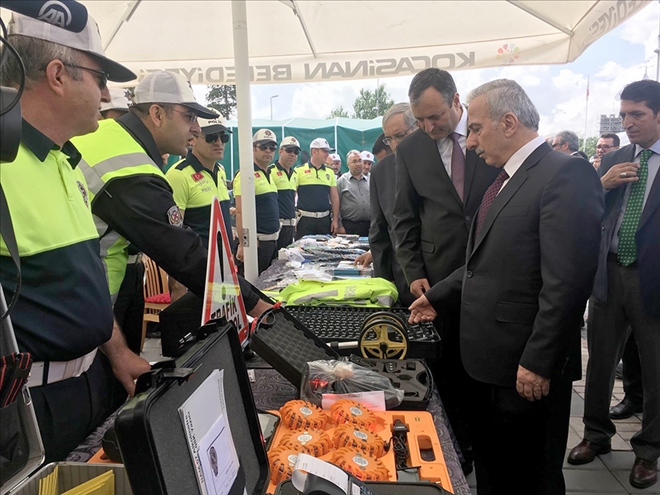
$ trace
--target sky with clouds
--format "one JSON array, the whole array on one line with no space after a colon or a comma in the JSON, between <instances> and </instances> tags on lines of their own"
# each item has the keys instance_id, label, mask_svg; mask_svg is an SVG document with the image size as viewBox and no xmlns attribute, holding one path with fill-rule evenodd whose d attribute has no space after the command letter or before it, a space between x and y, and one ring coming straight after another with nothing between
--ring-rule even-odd
<instances>
[{"instance_id":1,"label":"sky with clouds","mask_svg":"<svg viewBox=\"0 0 660 495\"><path fill-rule=\"evenodd\" d=\"M656 78L658 38L660 7L659 2L653 2L624 23L594 43L574 63L559 65L516 66L452 72L460 94L464 97L474 88L487 81L499 78L512 78L522 85L536 105L541 116L540 133L548 136L569 128L581 136L594 136L598 134L600 115L618 113L618 95L625 85L633 81L642 79L646 69L651 80ZM252 85L252 118L270 119L270 96L279 95L273 99L273 119L280 120L296 117L326 118L333 109L341 105L350 111L361 88L375 89L378 80L365 80L294 84ZM396 102L407 101L407 92L412 76L379 79ZM198 99L204 99L206 86L194 86ZM589 78L589 91L588 114L586 103L587 78Z\"/></svg>"}]
</instances>

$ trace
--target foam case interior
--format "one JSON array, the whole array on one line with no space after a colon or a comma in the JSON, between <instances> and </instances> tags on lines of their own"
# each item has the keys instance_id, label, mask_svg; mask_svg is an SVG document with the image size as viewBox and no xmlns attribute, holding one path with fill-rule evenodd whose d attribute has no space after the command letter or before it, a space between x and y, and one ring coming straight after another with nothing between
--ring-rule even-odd
<instances>
[{"instance_id":1,"label":"foam case interior","mask_svg":"<svg viewBox=\"0 0 660 495\"><path fill-rule=\"evenodd\" d=\"M325 342L336 342L355 341L359 339L363 323L369 316L377 312L386 311L400 317L406 324L406 330L409 342L408 358L435 358L440 355L441 339L432 322L427 322L416 325L406 323L410 313L404 308L368 308L344 306L295 306L287 305L286 310L301 322L315 335ZM351 350L339 352L343 355L349 355Z\"/></svg>"},{"instance_id":2,"label":"foam case interior","mask_svg":"<svg viewBox=\"0 0 660 495\"><path fill-rule=\"evenodd\" d=\"M283 308L278 308L263 314L257 322L254 332L251 337L250 345L253 350L295 386L299 389L307 361L330 360L337 359L338 355Z\"/></svg>"},{"instance_id":3,"label":"foam case interior","mask_svg":"<svg viewBox=\"0 0 660 495\"><path fill-rule=\"evenodd\" d=\"M426 482L413 483L391 482L369 482L364 484L377 495L400 495L406 493L417 495L446 495L450 493L438 485ZM286 480L279 484L274 495L301 495L299 491L294 487L290 480Z\"/></svg>"}]
</instances>

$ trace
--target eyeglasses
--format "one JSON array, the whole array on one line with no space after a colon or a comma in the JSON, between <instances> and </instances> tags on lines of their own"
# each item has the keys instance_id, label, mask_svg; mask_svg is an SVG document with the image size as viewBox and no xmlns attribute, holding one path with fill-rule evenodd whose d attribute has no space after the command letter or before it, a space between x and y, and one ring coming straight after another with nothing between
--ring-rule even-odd
<instances>
[{"instance_id":1,"label":"eyeglasses","mask_svg":"<svg viewBox=\"0 0 660 495\"><path fill-rule=\"evenodd\" d=\"M192 112L183 112L172 108L171 110L181 114L187 119L189 123L195 123L198 121L198 117L196 113Z\"/></svg>"},{"instance_id":2,"label":"eyeglasses","mask_svg":"<svg viewBox=\"0 0 660 495\"><path fill-rule=\"evenodd\" d=\"M352 160L348 163L354 164L358 163L362 163L364 161L360 159L353 159L355 160Z\"/></svg>"},{"instance_id":3,"label":"eyeglasses","mask_svg":"<svg viewBox=\"0 0 660 495\"><path fill-rule=\"evenodd\" d=\"M284 151L290 154L299 155L300 151L300 149L298 148L283 148Z\"/></svg>"},{"instance_id":4,"label":"eyeglasses","mask_svg":"<svg viewBox=\"0 0 660 495\"><path fill-rule=\"evenodd\" d=\"M382 142L388 146L395 140L398 142L402 140L407 136L409 131L414 128L417 124L415 121L406 131L399 133L398 133L390 137L386 137L382 139Z\"/></svg>"},{"instance_id":5,"label":"eyeglasses","mask_svg":"<svg viewBox=\"0 0 660 495\"><path fill-rule=\"evenodd\" d=\"M205 141L210 144L215 143L218 139L219 138L222 143L225 144L229 141L229 135L223 132L221 132L217 133L209 134L205 135Z\"/></svg>"},{"instance_id":6,"label":"eyeglasses","mask_svg":"<svg viewBox=\"0 0 660 495\"><path fill-rule=\"evenodd\" d=\"M258 146L261 151L267 151L267 150L272 152L276 151L277 147L276 145L272 144L268 145L266 144L262 144Z\"/></svg>"},{"instance_id":7,"label":"eyeglasses","mask_svg":"<svg viewBox=\"0 0 660 495\"><path fill-rule=\"evenodd\" d=\"M99 89L104 90L107 86L108 79L109 75L103 70L90 68L88 67L71 64L62 64L67 67L81 69L89 71L99 76L98 83Z\"/></svg>"},{"instance_id":8,"label":"eyeglasses","mask_svg":"<svg viewBox=\"0 0 660 495\"><path fill-rule=\"evenodd\" d=\"M596 149L600 149L607 150L613 148L614 148L614 146L606 145L598 145L597 144Z\"/></svg>"}]
</instances>

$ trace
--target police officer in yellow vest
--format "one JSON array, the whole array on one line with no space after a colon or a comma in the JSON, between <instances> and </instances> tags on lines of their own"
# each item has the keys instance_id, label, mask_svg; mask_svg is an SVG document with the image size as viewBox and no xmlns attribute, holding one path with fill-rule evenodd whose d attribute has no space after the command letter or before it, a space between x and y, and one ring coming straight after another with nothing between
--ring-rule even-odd
<instances>
[{"instance_id":1,"label":"police officer in yellow vest","mask_svg":"<svg viewBox=\"0 0 660 495\"><path fill-rule=\"evenodd\" d=\"M292 243L294 238L296 221L295 200L297 184L296 180L297 176L294 171L293 166L297 160L300 152L300 144L295 137L288 136L283 138L279 150L279 159L274 162L270 168L270 173L271 181L276 185L278 192L278 201L280 221L281 226L277 246L277 251L281 248L286 247Z\"/></svg>"},{"instance_id":2,"label":"police officer in yellow vest","mask_svg":"<svg viewBox=\"0 0 660 495\"><path fill-rule=\"evenodd\" d=\"M184 226L181 210L174 201L172 189L161 169L162 164L161 155L166 153L186 155L188 144L200 130L197 120L198 115L210 119L218 117L196 102L190 84L182 75L166 71L157 71L147 75L137 86L130 112L118 120L103 120L95 133L77 138L76 143L87 163L82 169L89 185L91 206L101 238L101 251L107 270L111 294L115 294L124 275L127 257L126 246L130 242L152 259L168 273L200 298L204 295L207 258L207 250L196 233ZM260 314L268 305L259 299L248 283L240 277L241 289L248 314Z\"/></svg>"},{"instance_id":3,"label":"police officer in yellow vest","mask_svg":"<svg viewBox=\"0 0 660 495\"><path fill-rule=\"evenodd\" d=\"M226 126L221 115L213 119L198 119L202 131L196 134L192 141L192 147L184 159L173 165L165 175L173 190L174 198L183 215L183 223L197 233L201 237L203 245L208 246L211 205L214 196L218 198L230 244L233 238L229 208L230 199L224 167L218 162L224 157L225 144L229 141L231 131Z\"/></svg>"},{"instance_id":4,"label":"police officer in yellow vest","mask_svg":"<svg viewBox=\"0 0 660 495\"><path fill-rule=\"evenodd\" d=\"M300 167L296 168L298 201L297 205L299 218L296 233L296 240L306 235L323 234L337 234L339 229L339 199L335 172L325 164L329 157L329 153L336 151L329 147L327 140L320 138L315 138L310 145L310 161Z\"/></svg>"},{"instance_id":5,"label":"police officer in yellow vest","mask_svg":"<svg viewBox=\"0 0 660 495\"><path fill-rule=\"evenodd\" d=\"M268 268L275 254L280 227L278 199L278 190L270 175L269 167L273 160L274 154L277 149L277 144L274 133L268 129L261 129L253 135L254 179L256 222L258 247L258 269L260 274ZM239 238L242 234L242 218L241 179L239 170L233 181L233 189L236 200L236 225ZM239 244L237 255L238 260L243 262L243 245Z\"/></svg>"},{"instance_id":6,"label":"police officer in yellow vest","mask_svg":"<svg viewBox=\"0 0 660 495\"><path fill-rule=\"evenodd\" d=\"M11 317L20 351L30 352L34 361L28 383L48 462L62 460L116 409L134 389L134 379L150 368L147 362L128 350L119 329L113 325L112 307L99 247L98 235L90 209L90 194L81 170L81 155L69 140L74 136L93 132L98 126L100 101L109 101L107 80L126 82L137 77L131 71L105 57L97 25L90 16L83 32L75 33L14 13L9 26L9 41L25 63L25 90L21 98L23 121L21 145L15 160L1 164L0 184L5 195L17 246L22 284ZM17 270L12 261L5 237L9 222L3 222L0 246L0 278L7 302L15 296ZM21 70L12 54L7 53L0 71L3 85L20 86ZM3 442L3 456L8 445Z\"/></svg>"}]
</instances>

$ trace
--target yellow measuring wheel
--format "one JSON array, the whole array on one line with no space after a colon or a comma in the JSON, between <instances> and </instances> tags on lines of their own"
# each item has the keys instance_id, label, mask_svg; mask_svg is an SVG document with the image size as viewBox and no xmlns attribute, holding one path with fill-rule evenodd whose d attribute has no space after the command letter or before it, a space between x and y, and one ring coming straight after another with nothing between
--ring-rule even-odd
<instances>
[{"instance_id":1,"label":"yellow measuring wheel","mask_svg":"<svg viewBox=\"0 0 660 495\"><path fill-rule=\"evenodd\" d=\"M408 351L408 340L405 323L396 315L386 312L379 312L373 314L364 321L358 343L360 351L363 357L367 358L386 359L404 359Z\"/></svg>"}]
</instances>

